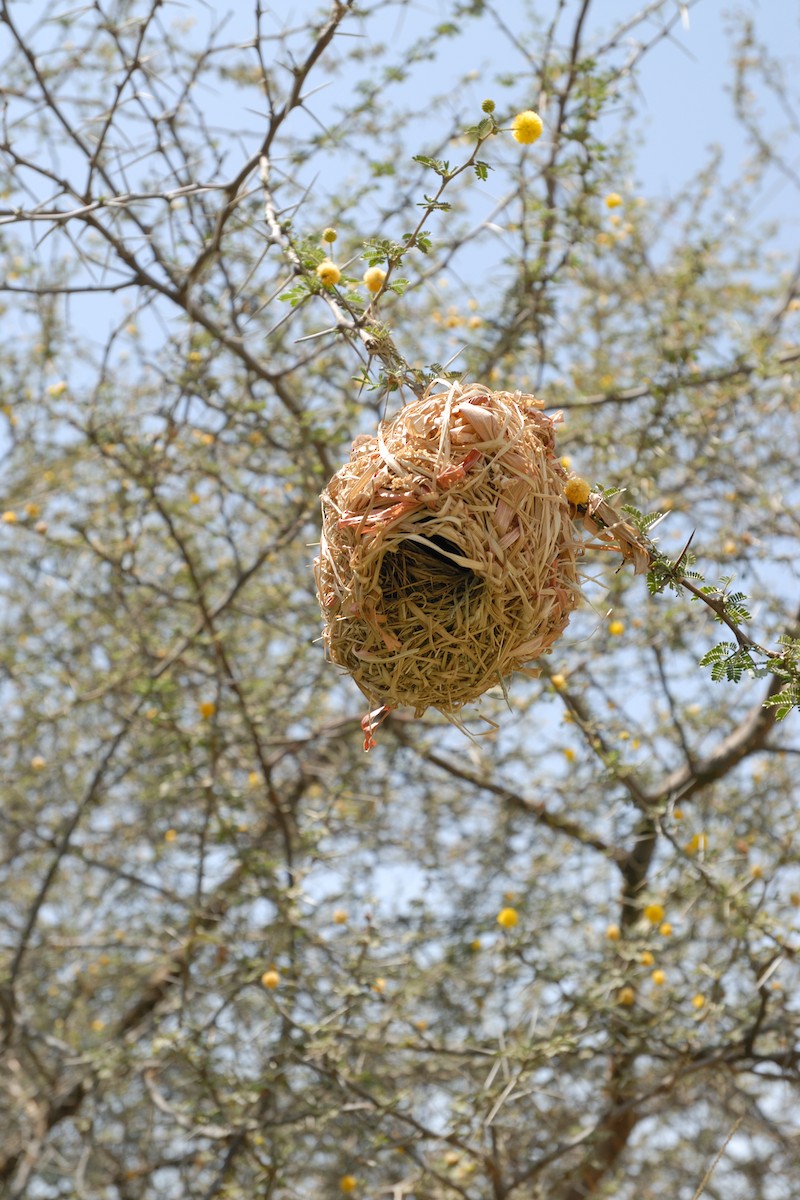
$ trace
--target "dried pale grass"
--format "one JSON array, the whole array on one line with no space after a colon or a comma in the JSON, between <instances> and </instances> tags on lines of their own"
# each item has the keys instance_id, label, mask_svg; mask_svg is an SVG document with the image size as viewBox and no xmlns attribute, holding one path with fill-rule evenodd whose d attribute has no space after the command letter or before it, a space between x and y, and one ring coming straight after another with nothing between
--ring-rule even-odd
<instances>
[{"instance_id":1,"label":"dried pale grass","mask_svg":"<svg viewBox=\"0 0 800 1200\"><path fill-rule=\"evenodd\" d=\"M430 705L453 718L461 707L547 651L563 631L579 600L578 561L584 540L563 490L567 475L555 453L554 426L560 415L546 416L535 397L435 380L422 399L410 403L378 429L377 436L356 438L349 460L332 479L322 497L323 529L315 568L328 658L349 672L371 704L383 711L407 704L419 715ZM365 717L368 740L374 725Z\"/></svg>"}]
</instances>

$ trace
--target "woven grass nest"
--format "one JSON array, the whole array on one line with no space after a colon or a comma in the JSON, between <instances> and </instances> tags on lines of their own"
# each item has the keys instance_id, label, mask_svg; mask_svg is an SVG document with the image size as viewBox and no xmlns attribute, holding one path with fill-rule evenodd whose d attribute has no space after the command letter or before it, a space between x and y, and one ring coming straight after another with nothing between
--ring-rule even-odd
<instances>
[{"instance_id":1,"label":"woven grass nest","mask_svg":"<svg viewBox=\"0 0 800 1200\"><path fill-rule=\"evenodd\" d=\"M454 719L460 708L549 650L564 630L580 599L578 563L585 539L564 489L568 477L555 452L554 427L561 415L547 416L534 396L436 380L425 394L380 426L376 437L357 437L348 462L335 474L322 496L323 528L315 568L328 657L351 674L375 711L363 721L368 745L378 715L400 706L412 706L419 716L429 705Z\"/></svg>"}]
</instances>

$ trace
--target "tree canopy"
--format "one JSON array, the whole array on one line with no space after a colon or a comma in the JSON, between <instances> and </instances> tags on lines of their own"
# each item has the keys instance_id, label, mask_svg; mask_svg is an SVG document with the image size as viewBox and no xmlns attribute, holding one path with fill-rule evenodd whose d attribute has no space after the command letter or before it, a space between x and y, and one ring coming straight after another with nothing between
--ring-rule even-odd
<instances>
[{"instance_id":1,"label":"tree canopy","mask_svg":"<svg viewBox=\"0 0 800 1200\"><path fill-rule=\"evenodd\" d=\"M734 164L712 147L703 169L662 193L640 182L641 103L654 55L679 57L694 5L658 0L615 17L589 0L536 0L526 5L388 0L221 10L165 0L98 0L87 6L5 0L0 5L0 301L5 333L0 350L2 807L0 811L0 1195L18 1198L368 1198L782 1200L797 1189L800 890L797 762L800 401L800 273L791 224L759 216L775 192L796 197L799 107L791 63L765 48L749 8L729 18L731 100L740 140ZM558 453L657 543L648 583L600 548L582 559L585 599L551 654L462 712L463 730L436 713L392 712L368 755L362 749L363 696L324 656L313 571L320 493L354 441L442 376L540 396L563 415Z\"/></svg>"}]
</instances>

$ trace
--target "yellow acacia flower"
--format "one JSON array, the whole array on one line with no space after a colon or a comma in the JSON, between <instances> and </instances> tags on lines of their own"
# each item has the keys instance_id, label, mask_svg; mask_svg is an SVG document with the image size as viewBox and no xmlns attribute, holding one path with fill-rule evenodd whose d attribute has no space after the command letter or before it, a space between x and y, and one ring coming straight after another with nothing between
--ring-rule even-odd
<instances>
[{"instance_id":1,"label":"yellow acacia flower","mask_svg":"<svg viewBox=\"0 0 800 1200\"><path fill-rule=\"evenodd\" d=\"M621 620L617 619L609 623L608 632L613 636L619 636L623 634L625 628L624 624Z\"/></svg>"},{"instance_id":2,"label":"yellow acacia flower","mask_svg":"<svg viewBox=\"0 0 800 1200\"><path fill-rule=\"evenodd\" d=\"M663 906L658 903L651 903L646 906L644 910L644 915L649 922L654 925L660 924L663 920L665 913Z\"/></svg>"},{"instance_id":3,"label":"yellow acacia flower","mask_svg":"<svg viewBox=\"0 0 800 1200\"><path fill-rule=\"evenodd\" d=\"M519 917L517 910L512 907L504 907L497 915L497 922L503 929L511 929L518 923Z\"/></svg>"},{"instance_id":4,"label":"yellow acacia flower","mask_svg":"<svg viewBox=\"0 0 800 1200\"><path fill-rule=\"evenodd\" d=\"M261 978L261 983L266 989L273 990L277 988L281 982L281 978L279 973L275 968L271 968L264 972Z\"/></svg>"},{"instance_id":5,"label":"yellow acacia flower","mask_svg":"<svg viewBox=\"0 0 800 1200\"><path fill-rule=\"evenodd\" d=\"M635 1001L635 993L633 988L629 986L625 986L620 989L617 998L619 1004L626 1007L630 1007L634 1005Z\"/></svg>"},{"instance_id":6,"label":"yellow acacia flower","mask_svg":"<svg viewBox=\"0 0 800 1200\"><path fill-rule=\"evenodd\" d=\"M611 209L621 206L623 202L622 198L618 192L610 192L605 198L605 206Z\"/></svg>"},{"instance_id":7,"label":"yellow acacia flower","mask_svg":"<svg viewBox=\"0 0 800 1200\"><path fill-rule=\"evenodd\" d=\"M660 969L656 969L651 974L651 980L655 985L660 986L664 984L666 980L666 975L664 971Z\"/></svg>"},{"instance_id":8,"label":"yellow acacia flower","mask_svg":"<svg viewBox=\"0 0 800 1200\"><path fill-rule=\"evenodd\" d=\"M685 844L684 849L687 855L692 855L707 849L708 843L708 836L704 833L700 833L695 835Z\"/></svg>"},{"instance_id":9,"label":"yellow acacia flower","mask_svg":"<svg viewBox=\"0 0 800 1200\"><path fill-rule=\"evenodd\" d=\"M349 1194L354 1192L358 1185L358 1180L353 1174L346 1174L340 1178L339 1183L340 1191L345 1194Z\"/></svg>"},{"instance_id":10,"label":"yellow acacia flower","mask_svg":"<svg viewBox=\"0 0 800 1200\"><path fill-rule=\"evenodd\" d=\"M341 272L338 266L330 260L325 259L316 267L316 273L325 287L334 287L339 281L341 277Z\"/></svg>"},{"instance_id":11,"label":"yellow acacia flower","mask_svg":"<svg viewBox=\"0 0 800 1200\"><path fill-rule=\"evenodd\" d=\"M517 114L512 121L512 129L513 137L521 144L526 145L534 143L541 135L543 131L543 123L539 114L532 110L526 110Z\"/></svg>"},{"instance_id":12,"label":"yellow acacia flower","mask_svg":"<svg viewBox=\"0 0 800 1200\"><path fill-rule=\"evenodd\" d=\"M327 227L323 230L322 237L323 241L330 244L336 241L337 237L337 233L335 229L331 227Z\"/></svg>"},{"instance_id":13,"label":"yellow acacia flower","mask_svg":"<svg viewBox=\"0 0 800 1200\"><path fill-rule=\"evenodd\" d=\"M590 489L589 483L578 477L573 477L566 482L564 492L567 499L571 504L578 506L585 505L589 499Z\"/></svg>"},{"instance_id":14,"label":"yellow acacia flower","mask_svg":"<svg viewBox=\"0 0 800 1200\"><path fill-rule=\"evenodd\" d=\"M376 295L381 289L386 278L386 271L377 266L372 266L363 274L363 282L368 291Z\"/></svg>"},{"instance_id":15,"label":"yellow acacia flower","mask_svg":"<svg viewBox=\"0 0 800 1200\"><path fill-rule=\"evenodd\" d=\"M605 935L608 940L613 941L620 941L621 933L619 926L616 924L609 924L606 928Z\"/></svg>"}]
</instances>

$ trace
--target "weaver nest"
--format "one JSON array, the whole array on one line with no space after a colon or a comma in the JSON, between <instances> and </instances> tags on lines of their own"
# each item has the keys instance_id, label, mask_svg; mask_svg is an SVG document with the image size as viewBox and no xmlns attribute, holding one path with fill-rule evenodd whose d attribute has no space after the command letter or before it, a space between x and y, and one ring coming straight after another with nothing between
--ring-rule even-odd
<instances>
[{"instance_id":1,"label":"weaver nest","mask_svg":"<svg viewBox=\"0 0 800 1200\"><path fill-rule=\"evenodd\" d=\"M328 658L350 673L376 712L411 705L419 716L429 705L453 717L461 707L547 652L562 633L580 598L578 564L584 542L575 507L565 496L567 473L555 453L554 426L560 416L546 416L533 396L435 381L422 398L407 405L393 418L381 424L376 437L357 437L348 462L335 474L322 496L323 528L315 569ZM375 723L365 717L368 738Z\"/></svg>"}]
</instances>

